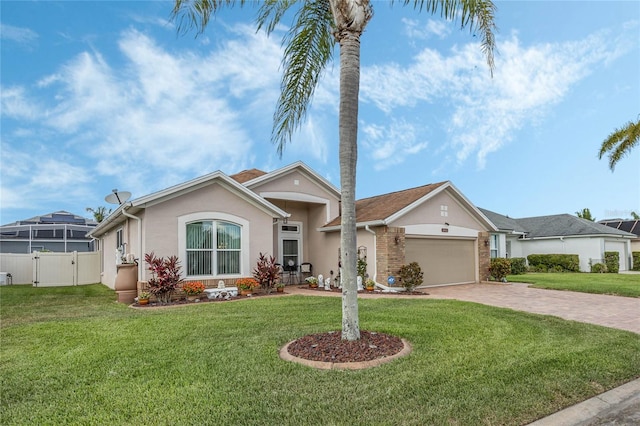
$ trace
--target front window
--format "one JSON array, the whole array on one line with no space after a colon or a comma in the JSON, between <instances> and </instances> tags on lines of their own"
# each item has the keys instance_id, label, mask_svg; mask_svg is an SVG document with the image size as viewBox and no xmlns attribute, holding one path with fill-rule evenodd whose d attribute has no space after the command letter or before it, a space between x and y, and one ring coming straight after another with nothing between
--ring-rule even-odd
<instances>
[{"instance_id":1,"label":"front window","mask_svg":"<svg viewBox=\"0 0 640 426\"><path fill-rule=\"evenodd\" d=\"M199 221L186 224L186 243L187 257L186 268L188 276L218 275L241 274L241 226L232 223L220 221Z\"/></svg>"},{"instance_id":2,"label":"front window","mask_svg":"<svg viewBox=\"0 0 640 426\"><path fill-rule=\"evenodd\" d=\"M118 250L122 250L123 248L124 241L123 236L123 229L121 228L116 231L116 249Z\"/></svg>"},{"instance_id":3,"label":"front window","mask_svg":"<svg viewBox=\"0 0 640 426\"><path fill-rule=\"evenodd\" d=\"M492 234L490 240L490 257L493 258L497 258L499 254L498 249L498 235L494 234Z\"/></svg>"}]
</instances>

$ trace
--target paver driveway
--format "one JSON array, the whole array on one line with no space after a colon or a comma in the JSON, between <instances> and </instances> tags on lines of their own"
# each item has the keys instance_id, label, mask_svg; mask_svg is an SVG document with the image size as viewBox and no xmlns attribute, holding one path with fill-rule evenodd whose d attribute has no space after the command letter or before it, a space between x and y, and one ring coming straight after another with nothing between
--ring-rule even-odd
<instances>
[{"instance_id":1,"label":"paver driveway","mask_svg":"<svg viewBox=\"0 0 640 426\"><path fill-rule=\"evenodd\" d=\"M474 302L529 312L557 316L564 319L595 324L634 332L640 334L640 298L636 298L542 289L530 288L528 284L517 283L499 284L485 283L454 286L438 287L426 289L430 298L453 299Z\"/></svg>"}]
</instances>

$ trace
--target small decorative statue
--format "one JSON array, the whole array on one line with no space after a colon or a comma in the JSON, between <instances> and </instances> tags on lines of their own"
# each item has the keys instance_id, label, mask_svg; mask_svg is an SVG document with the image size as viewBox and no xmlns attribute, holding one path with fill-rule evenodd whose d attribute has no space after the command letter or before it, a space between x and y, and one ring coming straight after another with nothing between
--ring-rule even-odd
<instances>
[{"instance_id":1,"label":"small decorative statue","mask_svg":"<svg viewBox=\"0 0 640 426\"><path fill-rule=\"evenodd\" d=\"M327 291L331 290L331 280L328 276L328 278L326 278L325 285L325 290Z\"/></svg>"}]
</instances>

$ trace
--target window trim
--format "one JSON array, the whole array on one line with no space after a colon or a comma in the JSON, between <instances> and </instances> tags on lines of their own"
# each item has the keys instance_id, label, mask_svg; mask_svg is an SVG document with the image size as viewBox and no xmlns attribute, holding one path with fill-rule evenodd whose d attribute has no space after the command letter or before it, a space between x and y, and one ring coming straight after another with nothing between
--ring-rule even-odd
<instances>
[{"instance_id":1,"label":"window trim","mask_svg":"<svg viewBox=\"0 0 640 426\"><path fill-rule=\"evenodd\" d=\"M124 242L125 244L124 237L124 229L125 228L121 227L116 230L115 234L116 240L116 250L118 250L124 247ZM123 256L126 253L122 253Z\"/></svg>"},{"instance_id":2,"label":"window trim","mask_svg":"<svg viewBox=\"0 0 640 426\"><path fill-rule=\"evenodd\" d=\"M187 258L186 235L186 225L191 222L208 221L217 221L228 222L240 226L241 230L240 269L239 274L225 274L201 275L193 276L187 275L186 268L186 263L183 264L182 274L183 278L213 279L226 278L238 278L248 276L250 264L250 223L245 219L231 214L220 212L198 212L178 217L178 246L179 258L185 262Z\"/></svg>"}]
</instances>

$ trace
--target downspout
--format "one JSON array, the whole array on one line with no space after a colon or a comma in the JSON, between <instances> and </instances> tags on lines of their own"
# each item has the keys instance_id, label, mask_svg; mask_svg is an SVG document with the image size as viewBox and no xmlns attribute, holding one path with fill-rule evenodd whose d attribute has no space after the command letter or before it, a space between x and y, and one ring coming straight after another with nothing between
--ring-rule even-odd
<instances>
[{"instance_id":1,"label":"downspout","mask_svg":"<svg viewBox=\"0 0 640 426\"><path fill-rule=\"evenodd\" d=\"M377 276L377 255L376 248L377 244L376 235L375 231L371 230L369 226L370 225L365 225L365 230L370 233L374 235L373 253L374 261L374 271L373 278L374 282L376 282Z\"/></svg>"},{"instance_id":2,"label":"downspout","mask_svg":"<svg viewBox=\"0 0 640 426\"><path fill-rule=\"evenodd\" d=\"M137 251L140 259L142 260L142 246L141 223L141 219L138 217L127 212L126 210L126 206L123 206L122 211L123 215L129 218L133 219L137 221ZM142 268L138 264L138 281L142 281Z\"/></svg>"}]
</instances>

